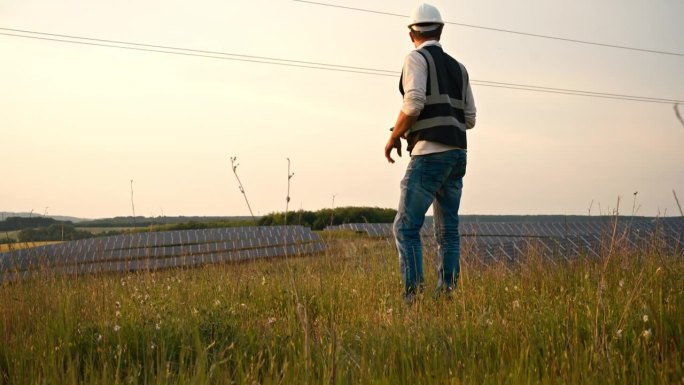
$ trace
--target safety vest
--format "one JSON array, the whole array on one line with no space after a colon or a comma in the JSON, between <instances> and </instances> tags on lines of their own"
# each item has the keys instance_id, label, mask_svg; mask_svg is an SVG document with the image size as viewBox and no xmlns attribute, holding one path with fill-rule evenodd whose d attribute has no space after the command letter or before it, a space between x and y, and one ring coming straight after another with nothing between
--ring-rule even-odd
<instances>
[{"instance_id":1,"label":"safety vest","mask_svg":"<svg viewBox=\"0 0 684 385\"><path fill-rule=\"evenodd\" d=\"M409 153L418 141L425 140L432 141L465 149L467 148L465 115L464 111L466 87L469 83L468 73L463 65L444 52L440 46L430 45L417 50L425 59L427 63L428 71L426 90L426 103L416 122L407 132L408 149ZM399 86L402 97L404 92L402 83L403 73Z\"/></svg>"}]
</instances>

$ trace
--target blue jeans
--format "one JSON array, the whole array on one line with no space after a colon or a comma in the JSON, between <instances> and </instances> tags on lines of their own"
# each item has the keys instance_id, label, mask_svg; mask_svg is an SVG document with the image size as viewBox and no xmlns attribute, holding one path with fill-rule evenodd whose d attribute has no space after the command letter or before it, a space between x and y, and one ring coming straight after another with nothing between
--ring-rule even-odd
<instances>
[{"instance_id":1,"label":"blue jeans","mask_svg":"<svg viewBox=\"0 0 684 385\"><path fill-rule=\"evenodd\" d=\"M462 179L465 174L467 157L465 150L451 150L449 151L412 157L401 185L401 197L393 228L400 259L400 267L404 282L406 296L422 290L424 278L423 269L423 259L420 232L428 208L433 203L434 221L434 229L438 246L438 255L442 262L438 270L439 285L445 288L454 288L460 272L460 242L458 213L462 191Z\"/></svg>"}]
</instances>

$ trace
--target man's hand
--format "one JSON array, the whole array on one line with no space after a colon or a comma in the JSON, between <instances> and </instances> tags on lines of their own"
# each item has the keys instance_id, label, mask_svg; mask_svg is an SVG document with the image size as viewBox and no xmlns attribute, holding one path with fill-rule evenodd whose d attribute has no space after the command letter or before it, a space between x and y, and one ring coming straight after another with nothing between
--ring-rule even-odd
<instances>
[{"instance_id":1,"label":"man's hand","mask_svg":"<svg viewBox=\"0 0 684 385\"><path fill-rule=\"evenodd\" d=\"M385 147L385 156L389 163L393 163L395 162L393 158L391 156L391 152L393 148L396 148L398 156L401 157L402 155L401 142L400 138L393 139L395 138L390 137Z\"/></svg>"},{"instance_id":2,"label":"man's hand","mask_svg":"<svg viewBox=\"0 0 684 385\"><path fill-rule=\"evenodd\" d=\"M389 139L385 147L385 156L389 163L395 163L391 156L391 152L393 148L397 148L397 154L401 157L402 153L401 148L401 142L400 138L404 136L410 127L414 125L418 118L418 116L413 116L407 115L401 110L396 122Z\"/></svg>"}]
</instances>

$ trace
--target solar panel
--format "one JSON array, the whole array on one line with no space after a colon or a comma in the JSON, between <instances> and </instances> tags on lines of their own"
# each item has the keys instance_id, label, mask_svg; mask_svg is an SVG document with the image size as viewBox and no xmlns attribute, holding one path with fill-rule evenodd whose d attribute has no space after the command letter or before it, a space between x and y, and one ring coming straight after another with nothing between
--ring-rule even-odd
<instances>
[{"instance_id":1,"label":"solar panel","mask_svg":"<svg viewBox=\"0 0 684 385\"><path fill-rule=\"evenodd\" d=\"M462 245L462 254L471 254L475 261L499 261L503 260L514 261L521 259L531 252L536 252L553 263L559 259L570 260L581 255L598 258L606 254L614 233L621 240L618 245L627 250L637 250L649 247L681 255L684 251L684 220L651 221L647 220L623 220L615 222L611 220L548 222L461 222L459 226ZM329 231L345 229L363 232L372 237L392 238L392 224L351 223L325 228ZM437 246L432 221L427 220L420 232L425 249L431 250Z\"/></svg>"},{"instance_id":2,"label":"solar panel","mask_svg":"<svg viewBox=\"0 0 684 385\"><path fill-rule=\"evenodd\" d=\"M81 240L14 251L0 254L0 280L20 278L30 275L32 271L50 271L55 273L82 274L92 272L121 271L188 266L219 261L237 260L317 253L325 250L325 245L317 234L307 228L298 226L285 226L230 228L144 233L131 234Z\"/></svg>"}]
</instances>

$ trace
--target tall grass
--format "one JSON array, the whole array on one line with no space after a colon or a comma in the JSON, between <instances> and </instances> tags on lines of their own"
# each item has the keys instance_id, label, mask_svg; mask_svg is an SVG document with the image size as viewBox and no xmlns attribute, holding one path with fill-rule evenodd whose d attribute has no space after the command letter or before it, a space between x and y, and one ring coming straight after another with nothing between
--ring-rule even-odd
<instances>
[{"instance_id":1,"label":"tall grass","mask_svg":"<svg viewBox=\"0 0 684 385\"><path fill-rule=\"evenodd\" d=\"M459 289L453 299L425 297L408 307L400 297L402 287L395 250L389 242L346 235L328 238L329 250L325 255L203 267L199 269L24 281L0 286L0 384L77 383L118 384L416 384L651 384L684 382L682 346L684 339L684 260L652 250L634 253L616 248L609 259L597 260L579 256L571 262L551 263L532 252L521 265L474 266L465 255ZM428 287L434 283L435 274L428 274ZM427 265L433 263L433 254L427 254Z\"/></svg>"}]
</instances>

